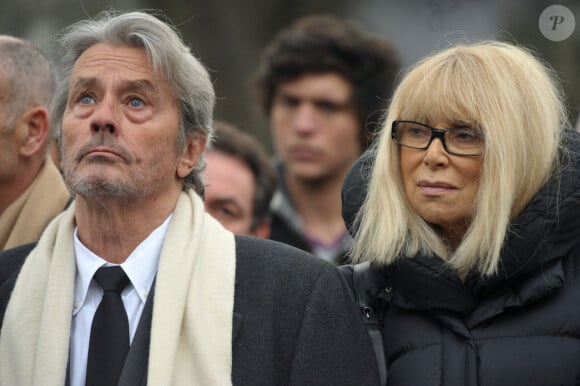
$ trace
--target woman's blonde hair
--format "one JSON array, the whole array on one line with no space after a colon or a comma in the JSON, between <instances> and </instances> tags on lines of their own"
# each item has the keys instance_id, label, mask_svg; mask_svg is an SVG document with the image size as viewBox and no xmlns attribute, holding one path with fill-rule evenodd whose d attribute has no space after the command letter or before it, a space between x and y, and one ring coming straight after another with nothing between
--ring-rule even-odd
<instances>
[{"instance_id":1,"label":"woman's blonde hair","mask_svg":"<svg viewBox=\"0 0 580 386\"><path fill-rule=\"evenodd\" d=\"M435 254L443 258L462 275L475 268L482 274L490 275L497 271L502 247L511 220L524 208L557 168L562 129L567 123L564 99L556 77L550 69L526 49L498 41L486 41L473 44L459 44L424 59L411 68L396 90L379 138L375 144L376 158L370 178L367 197L356 220L358 230L351 258L356 262L368 260L387 265L402 257L412 257L418 253ZM451 251L436 231L410 208L403 186L399 163L399 146L391 140L391 125L394 120L410 120L424 122L466 123L483 131L485 136L485 146L477 196L473 206L472 220L457 250Z\"/></svg>"}]
</instances>

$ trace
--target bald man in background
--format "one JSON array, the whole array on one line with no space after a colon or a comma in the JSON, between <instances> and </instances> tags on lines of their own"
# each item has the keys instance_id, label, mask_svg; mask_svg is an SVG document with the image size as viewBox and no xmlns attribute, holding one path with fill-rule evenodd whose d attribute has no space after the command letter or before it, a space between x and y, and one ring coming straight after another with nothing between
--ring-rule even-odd
<instances>
[{"instance_id":1,"label":"bald man in background","mask_svg":"<svg viewBox=\"0 0 580 386\"><path fill-rule=\"evenodd\" d=\"M70 199L70 195L57 168L48 155L48 146L52 136L48 107L55 91L55 77L49 59L37 48L23 40L10 36L0 35L0 251L38 240L47 223L65 208Z\"/></svg>"}]
</instances>

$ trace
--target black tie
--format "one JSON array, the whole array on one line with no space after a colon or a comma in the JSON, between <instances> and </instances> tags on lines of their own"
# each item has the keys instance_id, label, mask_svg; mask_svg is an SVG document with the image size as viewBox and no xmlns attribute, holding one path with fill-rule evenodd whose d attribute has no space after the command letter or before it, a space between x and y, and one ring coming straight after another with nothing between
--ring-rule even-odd
<instances>
[{"instance_id":1,"label":"black tie","mask_svg":"<svg viewBox=\"0 0 580 386\"><path fill-rule=\"evenodd\" d=\"M129 327L127 315L120 294L130 281L120 266L111 266L98 269L94 276L95 281L104 289L103 297L95 313L92 324L87 365L86 386L110 386L117 385L124 365L129 348Z\"/></svg>"}]
</instances>

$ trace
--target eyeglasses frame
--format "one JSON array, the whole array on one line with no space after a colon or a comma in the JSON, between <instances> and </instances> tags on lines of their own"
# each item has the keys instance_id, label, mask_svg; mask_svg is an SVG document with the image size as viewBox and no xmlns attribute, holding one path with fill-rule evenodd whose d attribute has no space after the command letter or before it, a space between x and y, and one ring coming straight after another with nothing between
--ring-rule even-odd
<instances>
[{"instance_id":1,"label":"eyeglasses frame","mask_svg":"<svg viewBox=\"0 0 580 386\"><path fill-rule=\"evenodd\" d=\"M419 122L407 120L396 120L392 122L391 129L391 137L393 141L401 146L414 149L421 150L427 150L435 138L437 138L441 140L444 149L448 154L453 155L460 156L475 157L483 155L483 150L481 153L473 154L461 154L453 152L448 150L445 140L445 133L451 131L462 130L466 130L471 132L475 132L483 137L484 133L480 130L473 129L467 128L456 128L440 129L434 128L426 124ZM397 125L400 123L410 123L417 124L430 129L431 131L431 136L428 143L425 147L416 147L402 144L398 141L396 136L397 130Z\"/></svg>"}]
</instances>

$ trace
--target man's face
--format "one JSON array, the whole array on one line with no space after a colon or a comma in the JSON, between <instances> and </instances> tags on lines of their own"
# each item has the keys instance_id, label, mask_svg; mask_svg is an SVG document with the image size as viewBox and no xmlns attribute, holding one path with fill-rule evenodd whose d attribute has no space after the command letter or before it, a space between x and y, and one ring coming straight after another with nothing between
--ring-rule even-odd
<instances>
[{"instance_id":1,"label":"man's face","mask_svg":"<svg viewBox=\"0 0 580 386\"><path fill-rule=\"evenodd\" d=\"M253 235L252 228L253 202L255 191L255 179L249 167L239 159L218 150L211 150L204 156L207 164L204 175L205 191L205 205L206 211L219 221L225 228L237 234Z\"/></svg>"},{"instance_id":2,"label":"man's face","mask_svg":"<svg viewBox=\"0 0 580 386\"><path fill-rule=\"evenodd\" d=\"M77 194L87 197L114 197L124 199L132 199L142 197L163 197L164 193L181 190L181 179L178 172L181 155L177 154L177 140L179 128L179 111L176 97L164 79L155 76L144 49L110 45L100 43L92 46L81 55L74 65L70 81L68 99L62 122L63 171L68 185Z\"/></svg>"},{"instance_id":3,"label":"man's face","mask_svg":"<svg viewBox=\"0 0 580 386\"><path fill-rule=\"evenodd\" d=\"M335 73L325 73L321 74L308 74L279 85L274 96L271 110L270 119L276 151L284 164L287 177L312 182L319 182L343 177L350 166L359 156L362 150L359 133L360 133L359 123L352 104L352 88L349 82Z\"/></svg>"}]
</instances>

